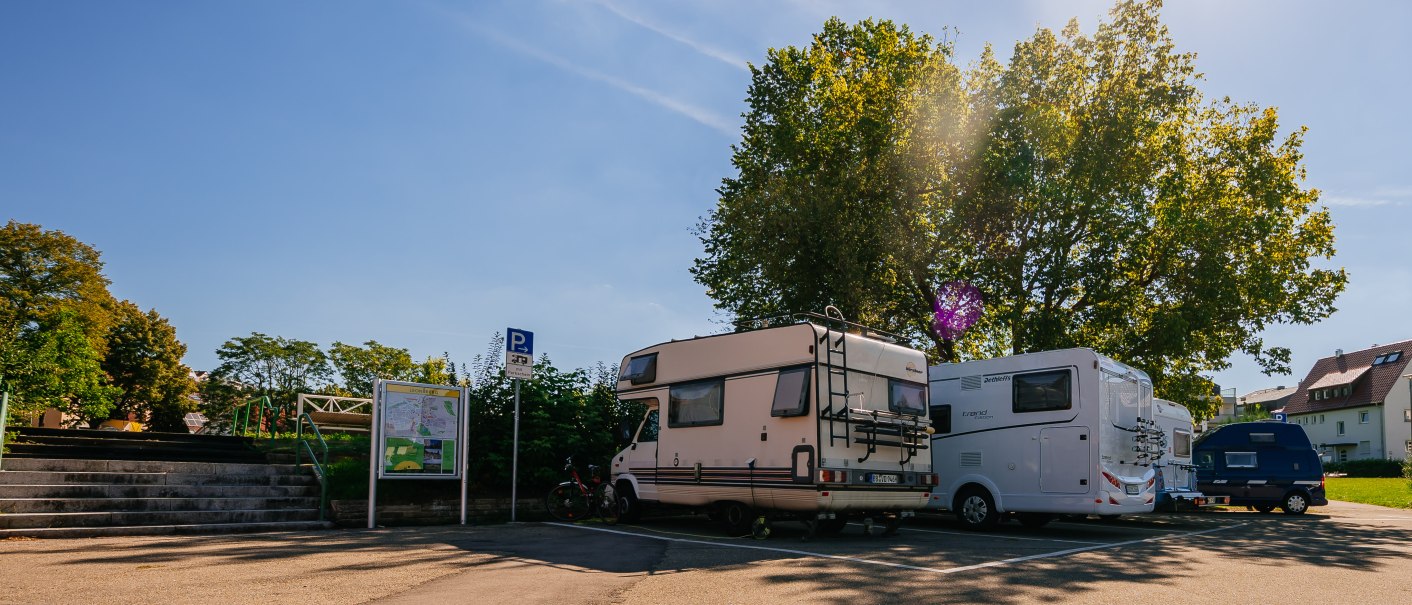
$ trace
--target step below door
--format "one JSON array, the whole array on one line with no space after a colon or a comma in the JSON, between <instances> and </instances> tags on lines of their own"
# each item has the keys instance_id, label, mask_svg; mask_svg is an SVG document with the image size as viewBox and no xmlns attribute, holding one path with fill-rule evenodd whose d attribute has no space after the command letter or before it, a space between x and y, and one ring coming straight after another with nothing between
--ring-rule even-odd
<instances>
[{"instance_id":1,"label":"step below door","mask_svg":"<svg viewBox=\"0 0 1412 605\"><path fill-rule=\"evenodd\" d=\"M1091 474L1089 434L1087 427L1054 427L1040 430L1040 490L1046 493L1087 493L1090 489L1088 481Z\"/></svg>"}]
</instances>

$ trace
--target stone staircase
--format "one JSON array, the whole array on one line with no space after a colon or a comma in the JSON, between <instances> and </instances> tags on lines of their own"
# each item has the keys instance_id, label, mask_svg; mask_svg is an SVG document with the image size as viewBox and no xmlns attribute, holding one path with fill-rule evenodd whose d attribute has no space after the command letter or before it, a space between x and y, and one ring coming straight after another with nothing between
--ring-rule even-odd
<instances>
[{"instance_id":1,"label":"stone staircase","mask_svg":"<svg viewBox=\"0 0 1412 605\"><path fill-rule=\"evenodd\" d=\"M320 520L320 487L310 469L289 464L271 464L244 438L196 435L23 428L0 462L0 540L7 536L74 537L241 532L319 529L331 526Z\"/></svg>"}]
</instances>

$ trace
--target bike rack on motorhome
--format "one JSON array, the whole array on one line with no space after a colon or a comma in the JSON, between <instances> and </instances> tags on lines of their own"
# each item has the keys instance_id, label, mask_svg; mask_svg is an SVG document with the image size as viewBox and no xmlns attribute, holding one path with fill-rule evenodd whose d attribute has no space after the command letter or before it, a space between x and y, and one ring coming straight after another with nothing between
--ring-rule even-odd
<instances>
[{"instance_id":1,"label":"bike rack on motorhome","mask_svg":"<svg viewBox=\"0 0 1412 605\"><path fill-rule=\"evenodd\" d=\"M1153 419L1161 433L1158 443L1163 451L1154 466L1157 470L1157 496L1154 506L1155 510L1179 511L1189 507L1202 507L1229 504L1229 498L1225 496L1209 496L1198 490L1198 476L1192 457L1193 450L1194 426L1190 412L1184 405L1154 397L1153 402Z\"/></svg>"},{"instance_id":2,"label":"bike rack on motorhome","mask_svg":"<svg viewBox=\"0 0 1412 605\"><path fill-rule=\"evenodd\" d=\"M933 366L930 370L933 468L943 477L928 503L929 508L954 511L967 529L989 529L1011 513L1027 526L1041 527L1059 514L1113 516L1153 510L1155 473L1151 467L1159 458L1161 432L1152 421L1152 383L1146 374L1088 349L1076 348Z\"/></svg>"},{"instance_id":3,"label":"bike rack on motorhome","mask_svg":"<svg viewBox=\"0 0 1412 605\"><path fill-rule=\"evenodd\" d=\"M743 331L658 344L625 356L617 388L620 401L645 405L647 410L628 447L615 456L611 466L626 521L640 514L642 505L671 505L701 508L736 531L753 530L758 538L768 534L770 519L796 519L806 523L806 536L840 531L850 517L861 519L870 530L876 519L889 534L901 519L924 505L936 479L925 451L929 448L924 354L899 345L889 335L843 320L835 311L827 315L804 314L781 320L764 320Z\"/></svg>"}]
</instances>

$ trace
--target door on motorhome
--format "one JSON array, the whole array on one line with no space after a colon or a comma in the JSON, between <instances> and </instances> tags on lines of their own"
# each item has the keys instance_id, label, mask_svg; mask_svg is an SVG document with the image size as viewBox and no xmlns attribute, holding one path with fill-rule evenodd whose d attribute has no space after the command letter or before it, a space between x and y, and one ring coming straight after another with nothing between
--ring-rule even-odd
<instances>
[{"instance_id":1,"label":"door on motorhome","mask_svg":"<svg viewBox=\"0 0 1412 605\"><path fill-rule=\"evenodd\" d=\"M1090 442L1087 427L1054 427L1042 429L1040 433L1040 491L1047 493L1087 493L1090 489L1088 482L1090 475Z\"/></svg>"},{"instance_id":2,"label":"door on motorhome","mask_svg":"<svg viewBox=\"0 0 1412 605\"><path fill-rule=\"evenodd\" d=\"M638 478L638 497L647 500L655 500L659 497L656 483L659 431L659 410L654 407L646 415L639 429L633 447L628 453L628 469Z\"/></svg>"}]
</instances>

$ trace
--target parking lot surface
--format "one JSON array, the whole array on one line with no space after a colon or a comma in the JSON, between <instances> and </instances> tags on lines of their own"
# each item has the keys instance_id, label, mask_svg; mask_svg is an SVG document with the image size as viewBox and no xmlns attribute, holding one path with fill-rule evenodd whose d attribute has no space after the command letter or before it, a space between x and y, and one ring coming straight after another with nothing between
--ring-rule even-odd
<instances>
[{"instance_id":1,"label":"parking lot surface","mask_svg":"<svg viewBox=\"0 0 1412 605\"><path fill-rule=\"evenodd\" d=\"M842 534L805 542L801 524L779 522L768 540L725 536L703 517L664 517L633 525L532 523L474 527L403 528L233 536L0 541L0 603L375 603L381 605L420 603L829 603L964 602L1007 604L1116 601L1142 603L1412 603L1412 512L1337 502L1299 517L1241 511L1123 517L1114 521L1059 521L1035 530L1010 522L987 534L962 531L948 516L911 519L895 536L866 535L861 525L850 525Z\"/></svg>"}]
</instances>

